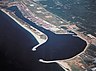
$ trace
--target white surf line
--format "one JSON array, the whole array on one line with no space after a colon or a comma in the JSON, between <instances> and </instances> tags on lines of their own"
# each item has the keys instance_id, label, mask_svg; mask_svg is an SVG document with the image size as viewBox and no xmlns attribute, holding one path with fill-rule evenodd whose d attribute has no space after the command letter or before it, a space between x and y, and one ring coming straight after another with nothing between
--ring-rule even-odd
<instances>
[{"instance_id":1,"label":"white surf line","mask_svg":"<svg viewBox=\"0 0 96 71\"><path fill-rule=\"evenodd\" d=\"M47 42L48 38L46 35L46 39L42 42L32 48L32 51L36 51L37 48L43 44Z\"/></svg>"},{"instance_id":2,"label":"white surf line","mask_svg":"<svg viewBox=\"0 0 96 71\"><path fill-rule=\"evenodd\" d=\"M36 50L38 47L46 42L47 42L48 38L47 35L46 35L40 31L35 28L31 26L31 28L35 29L36 31L40 33L40 35L35 34L35 33L30 30L29 28L24 25L23 25L17 20L13 17L7 12L3 9L1 9L1 11L8 15L8 16L16 22L18 23L16 24L18 24L22 27L33 35L39 43L39 44L33 47L32 50L32 51L36 51ZM41 35L44 35L46 39L41 39L40 36Z\"/></svg>"},{"instance_id":3,"label":"white surf line","mask_svg":"<svg viewBox=\"0 0 96 71\"><path fill-rule=\"evenodd\" d=\"M65 62L57 61L59 60L51 61L46 61L42 59L39 59L39 62L46 63L56 63L60 65L65 71L72 71L71 67Z\"/></svg>"}]
</instances>

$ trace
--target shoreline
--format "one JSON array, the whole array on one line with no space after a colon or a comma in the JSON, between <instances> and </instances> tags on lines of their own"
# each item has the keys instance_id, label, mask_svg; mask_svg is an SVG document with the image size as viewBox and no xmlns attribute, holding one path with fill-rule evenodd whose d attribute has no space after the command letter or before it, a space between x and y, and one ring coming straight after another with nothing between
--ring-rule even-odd
<instances>
[{"instance_id":1,"label":"shoreline","mask_svg":"<svg viewBox=\"0 0 96 71\"><path fill-rule=\"evenodd\" d=\"M84 50L75 56L71 58L63 60L65 61L73 59L76 57L77 57L86 51L87 49L90 45L90 44L86 39L81 36L77 34L78 36L76 37L80 37L82 40L86 41L86 45L87 44Z\"/></svg>"},{"instance_id":2,"label":"shoreline","mask_svg":"<svg viewBox=\"0 0 96 71\"><path fill-rule=\"evenodd\" d=\"M46 63L46 64L51 63L56 63L62 67L65 71L72 71L71 67L66 63L68 62L63 62L55 60L53 61L44 61L43 59L39 59L39 62Z\"/></svg>"},{"instance_id":3,"label":"shoreline","mask_svg":"<svg viewBox=\"0 0 96 71\"><path fill-rule=\"evenodd\" d=\"M71 58L67 59L64 60L64 61L73 59L74 58L80 55L85 52L87 48L88 48L90 44L86 39L81 36L77 34L77 37L79 37L83 40L86 41L86 45L87 44L85 48L82 52ZM42 4L39 4L42 8L50 13L55 16L59 18L65 22L66 23L70 24L71 23L63 19L57 15L49 11L42 6ZM75 31L71 30L72 32L77 33Z\"/></svg>"},{"instance_id":4,"label":"shoreline","mask_svg":"<svg viewBox=\"0 0 96 71\"><path fill-rule=\"evenodd\" d=\"M85 38L78 34L77 33L77 37L78 37L85 41L86 42L86 46L84 50L78 54L73 57L72 57L68 59L63 60L63 61L67 61L73 59L77 57L86 51L87 49L90 45L90 44ZM69 24L71 23L63 19L57 15L52 13L44 8L44 7L40 5L42 8L50 13L55 16L62 20L63 22L64 24L64 22ZM45 61L41 59L41 61L39 60L40 62L47 63L51 61ZM60 60L56 60L55 62L60 62ZM77 32L72 30L70 30L75 33ZM60 66L62 67L61 64ZM53 62L54 62L54 61L53 60Z\"/></svg>"},{"instance_id":5,"label":"shoreline","mask_svg":"<svg viewBox=\"0 0 96 71\"><path fill-rule=\"evenodd\" d=\"M85 41L86 42L86 46L84 50L80 53L73 57L68 59L65 59L65 61L68 60L70 60L80 55L85 52L87 48L88 48L90 44L86 39L81 36L82 35L77 34L77 38L78 37ZM62 20L63 22L68 23L68 25L71 23L63 19L57 15L52 13L43 7L42 4L39 4L42 8L51 14L58 18ZM77 32L71 29L72 32L76 33ZM36 2L35 4L37 4Z\"/></svg>"},{"instance_id":6,"label":"shoreline","mask_svg":"<svg viewBox=\"0 0 96 71\"><path fill-rule=\"evenodd\" d=\"M4 9L1 9L1 11L8 15L12 19L17 22L22 27L25 29L29 32L32 32L27 28L18 22L21 23L14 18L14 17L12 17L10 14L5 11ZM67 71L65 67L63 67L63 65L62 64L60 64L60 62L57 61L55 61L59 66L62 67L63 69ZM43 43L40 44L40 43L32 48L34 48L33 51L35 51L36 48L44 43ZM52 64L54 61L52 61ZM40 62L40 60L38 60ZM32 33L31 33L32 34ZM65 64L64 64L65 65ZM67 67L67 66L66 66ZM65 69L64 68L65 68Z\"/></svg>"},{"instance_id":7,"label":"shoreline","mask_svg":"<svg viewBox=\"0 0 96 71\"><path fill-rule=\"evenodd\" d=\"M38 37L41 37L37 35L33 32L27 27L25 26L27 25L23 25L17 20L8 13L3 9L0 10L3 12L16 22L17 22L18 26L19 25L32 34L38 42L39 44L33 47L32 50L32 51L36 51L37 48L46 42L47 42L48 38L48 36L35 28L31 26L31 28L33 28L38 31L42 36L42 34L47 38L42 40Z\"/></svg>"},{"instance_id":8,"label":"shoreline","mask_svg":"<svg viewBox=\"0 0 96 71\"><path fill-rule=\"evenodd\" d=\"M82 52L74 56L74 57L67 59L64 60L65 62L66 60L70 60L78 56L84 52L85 52L89 45L89 42L87 40L82 37L80 35L77 34L77 37L80 37L82 40L86 41L87 44L85 48ZM36 48L39 46L42 45L43 43L39 44L34 47L33 47L32 51L36 51ZM61 64L59 63L60 62L60 60L57 60L55 61L58 64L62 67L62 63ZM22 26L24 29L27 29L28 32L31 32L31 31L28 31L28 29L27 28L24 28L24 26L22 26L22 24L21 25L19 24L20 26ZM70 23L61 18L65 22ZM65 66L63 66L64 69L67 66L64 64ZM44 43L48 40L48 36L46 40ZM54 16L59 17L57 15ZM43 61L43 63L47 63ZM75 33L74 31L73 32ZM54 61L53 62L51 61L53 63ZM47 62L49 62L47 61ZM69 69L71 69L69 68ZM48 11L49 12L49 11ZM51 12L50 13L51 13ZM8 14L7 14L8 15ZM53 15L54 15L54 14ZM11 16L11 15L10 15ZM14 17L13 18L14 18ZM30 30L30 29L29 29ZM39 61L40 61L40 60ZM41 61L42 62L42 61ZM66 71L67 71L67 70Z\"/></svg>"}]
</instances>

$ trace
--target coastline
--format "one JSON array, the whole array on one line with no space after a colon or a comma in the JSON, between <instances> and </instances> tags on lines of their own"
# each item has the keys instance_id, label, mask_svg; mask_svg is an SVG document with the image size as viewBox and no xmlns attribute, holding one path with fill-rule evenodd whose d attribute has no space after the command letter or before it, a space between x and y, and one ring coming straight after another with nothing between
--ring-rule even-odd
<instances>
[{"instance_id":1,"label":"coastline","mask_svg":"<svg viewBox=\"0 0 96 71\"><path fill-rule=\"evenodd\" d=\"M88 44L90 43L87 43L87 45L84 50L84 51L83 50L80 54L82 53L86 50L85 49L87 49L88 45L89 46ZM35 48L35 49L39 46L43 44L43 43L39 44L33 48ZM62 66L59 62L59 60L57 60L56 63L58 63L62 68ZM78 38L79 36L80 38L85 40L84 38L80 36L78 34ZM73 57L68 59L69 60L79 55L79 54L77 55ZM23 27L25 30L26 28L28 32L28 29L26 27L25 29L23 25ZM65 61L67 60L66 58ZM53 15L54 15L54 14L53 13ZM69 23L69 22L68 21L68 23ZM20 24L20 26L21 26L21 25ZM29 32L30 32L30 31L29 30ZM47 41L47 40L46 39L46 41ZM86 40L86 41L87 41L88 40ZM34 50L33 49L33 51L34 51ZM48 62L48 61L47 60L47 62ZM46 62L45 61L45 63L46 63ZM65 64L65 66L66 66L66 65ZM67 70L66 69L66 71L67 71Z\"/></svg>"},{"instance_id":2,"label":"coastline","mask_svg":"<svg viewBox=\"0 0 96 71\"><path fill-rule=\"evenodd\" d=\"M1 9L1 11L8 15L9 17L12 18L13 20L16 21L18 24L32 34L30 30L21 24L20 24L20 22L16 20L15 18L13 18L10 14L6 12L4 9ZM67 64L67 63L64 64L64 67L62 67L62 64L60 64L60 62L57 61L51 61L51 62L49 62L47 61L48 63L54 63L54 62L61 66L60 67L62 67L63 69L67 71L66 68L64 68L64 67L68 67L68 69L70 68L71 69ZM33 49L31 50L36 51L36 48L38 47L44 43L40 43L37 45L33 47ZM41 61L39 60L40 63ZM45 42L44 42L45 43ZM46 62L45 62L46 63Z\"/></svg>"},{"instance_id":3,"label":"coastline","mask_svg":"<svg viewBox=\"0 0 96 71\"><path fill-rule=\"evenodd\" d=\"M38 36L34 33L28 28L27 29L26 25L23 25L13 17L3 9L0 10L6 14L15 21L16 21L18 25L19 25L29 32L36 38L39 43L39 44L33 47L32 50L32 51L36 51L37 47L39 47L40 46L46 42L47 42L48 38L47 35L41 32L35 28L31 26L31 28L33 28L37 30L39 32L41 33L39 34L43 34L46 38L47 39L42 40L38 37L40 36Z\"/></svg>"},{"instance_id":4,"label":"coastline","mask_svg":"<svg viewBox=\"0 0 96 71\"><path fill-rule=\"evenodd\" d=\"M71 29L71 31L77 34L77 37L79 37L83 40L86 41L86 45L87 44L85 48L82 52L71 58L67 59L64 60L64 61L73 59L74 58L80 55L86 51L86 50L90 45L91 44L87 41L89 40L87 40L81 36L76 33L77 32ZM62 20L66 23L70 24L71 23L67 21L58 16L59 15L54 14L51 12L45 9L42 5L43 4L39 4L43 9L47 11L51 14L54 15ZM63 25L64 25L64 24L63 23ZM62 26L62 25L61 24L61 26Z\"/></svg>"},{"instance_id":5,"label":"coastline","mask_svg":"<svg viewBox=\"0 0 96 71\"><path fill-rule=\"evenodd\" d=\"M76 36L79 37L87 43L85 44L87 44L85 48L82 52L71 58L67 59L65 59L65 61L68 60L70 60L76 57L77 56L78 56L86 51L87 48L89 47L90 43L84 38L80 35L79 36L78 32L75 31L71 29L70 30L78 35ZM64 20L62 21L69 24L68 25L71 23L63 19L55 14L54 14L47 10L41 5L40 5L42 8L48 12L56 17L62 19L60 20ZM35 4L36 4L36 3L35 2ZM64 24L63 23L63 25L64 25Z\"/></svg>"},{"instance_id":6,"label":"coastline","mask_svg":"<svg viewBox=\"0 0 96 71\"><path fill-rule=\"evenodd\" d=\"M77 37L81 38L82 40L86 41L86 45L87 44L85 48L82 52L71 58L63 60L63 61L67 62L66 61L76 58L74 57L77 57L86 51L87 49L90 45L91 44L87 41L89 40L87 40L83 37L81 35L77 34ZM52 63L56 62L58 64L62 67L59 63L61 60L53 61L54 62L50 61L45 61L42 59L38 61L41 61L39 62L48 63ZM55 14L54 14L47 10L42 6L41 5L40 6L44 8L42 9L44 9L53 15L54 15L59 18L61 19L66 23L70 24L71 23L63 19ZM77 32L73 30L72 30L71 31L75 33ZM63 66L67 67L66 65ZM63 67L63 68L64 68L65 67ZM70 70L70 67L69 68ZM66 69L66 71L67 71L67 70Z\"/></svg>"},{"instance_id":7,"label":"coastline","mask_svg":"<svg viewBox=\"0 0 96 71\"><path fill-rule=\"evenodd\" d=\"M66 63L68 62L63 62L59 61L55 60L57 61L53 60L55 61L44 61L43 59L39 59L39 62L45 63L49 64L47 63L56 63L62 67L65 71L70 71L68 70L72 71L71 67Z\"/></svg>"},{"instance_id":8,"label":"coastline","mask_svg":"<svg viewBox=\"0 0 96 71\"><path fill-rule=\"evenodd\" d=\"M79 37L85 41L86 41L87 44L85 48L82 52L71 58L64 60L65 61L73 59L76 57L78 57L80 55L85 52L90 45L90 44L86 39L81 36L77 34L78 36Z\"/></svg>"}]
</instances>

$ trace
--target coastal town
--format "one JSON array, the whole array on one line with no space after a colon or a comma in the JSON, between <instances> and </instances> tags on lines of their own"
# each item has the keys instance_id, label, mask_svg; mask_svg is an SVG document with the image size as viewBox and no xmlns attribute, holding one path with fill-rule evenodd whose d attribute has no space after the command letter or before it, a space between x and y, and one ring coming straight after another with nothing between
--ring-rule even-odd
<instances>
[{"instance_id":1,"label":"coastal town","mask_svg":"<svg viewBox=\"0 0 96 71\"><path fill-rule=\"evenodd\" d=\"M47 35L43 33L37 29L33 27L19 18L15 15L15 12L12 12L6 9L6 7L8 7L17 6L18 8L21 12L24 17L33 22L37 25L51 31L56 34L74 34L73 36L79 37L85 41L86 41L87 45L85 49L81 53L77 55L72 58L63 60L53 61L45 61L41 59L41 60L38 61L45 63L51 63L56 62L58 64L66 71L94 71L96 70L96 36L91 35L93 34L88 33L88 34L80 30L82 29L80 28L75 24L71 24L71 23L66 21L59 17L51 13L45 9L40 5L39 5L35 2L31 0L20 0L22 1L17 0L14 2L10 2L6 0L0 2L0 8L1 6L0 10L4 12L8 15L14 20L18 22L18 24L26 29L36 38L37 41L38 39L39 44L32 49L32 51L36 51L37 47L41 45L47 41L48 39Z\"/></svg>"}]
</instances>

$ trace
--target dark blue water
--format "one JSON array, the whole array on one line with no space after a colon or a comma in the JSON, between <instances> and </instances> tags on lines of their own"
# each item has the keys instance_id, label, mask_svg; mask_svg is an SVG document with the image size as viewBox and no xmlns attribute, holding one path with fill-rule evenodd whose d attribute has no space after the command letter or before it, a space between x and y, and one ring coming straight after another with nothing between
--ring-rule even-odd
<instances>
[{"instance_id":1,"label":"dark blue water","mask_svg":"<svg viewBox=\"0 0 96 71\"><path fill-rule=\"evenodd\" d=\"M66 59L72 57L76 55L82 51L83 51L86 46L86 42L78 37L75 37L69 34L67 35L61 35L63 34L57 35L50 31L38 26L35 24L31 22L27 19L23 17L21 13L17 8L18 7L10 7L12 8L8 8L10 9L8 10L15 11L15 13L18 17L22 19L31 25L44 33L49 37L48 41L44 44L42 46L38 47L37 52L35 52L36 56L34 57L42 58L45 60L55 60Z\"/></svg>"},{"instance_id":2,"label":"dark blue water","mask_svg":"<svg viewBox=\"0 0 96 71\"><path fill-rule=\"evenodd\" d=\"M36 56L32 50L31 50L33 46L37 45L39 43L36 40L31 34L21 27L15 22L5 14L4 13L0 11L0 71L64 71L60 66L54 63L52 64L45 64L38 62L38 58L34 57Z\"/></svg>"},{"instance_id":3,"label":"dark blue water","mask_svg":"<svg viewBox=\"0 0 96 71\"><path fill-rule=\"evenodd\" d=\"M45 7L47 10L59 16L65 20L70 21L73 23L77 24L79 27L83 29L83 31L88 31L85 33L90 33L95 36L96 36L96 28L95 30L96 26L96 19L95 21L96 17L96 0L49 0L43 1L43 0L39 2L43 5L47 5L47 7Z\"/></svg>"},{"instance_id":4,"label":"dark blue water","mask_svg":"<svg viewBox=\"0 0 96 71\"><path fill-rule=\"evenodd\" d=\"M4 69L2 70L5 71L5 69L7 69L6 71L63 71L63 69L58 65L54 63L52 64L44 64L37 61L41 58L45 60L55 60L66 59L72 57L76 55L82 51L83 51L86 45L86 42L83 40L77 37L75 37L71 35L57 35L50 31L38 26L22 16L21 12L16 8L18 7L12 7L8 9L12 10L10 11L15 11L15 13L17 16L31 25L44 33L49 37L49 39L46 43L39 47L38 47L36 52L32 52L32 48L36 45L38 44L38 43L34 37L31 34L21 27L15 22L5 14L0 11L0 69Z\"/></svg>"}]
</instances>

